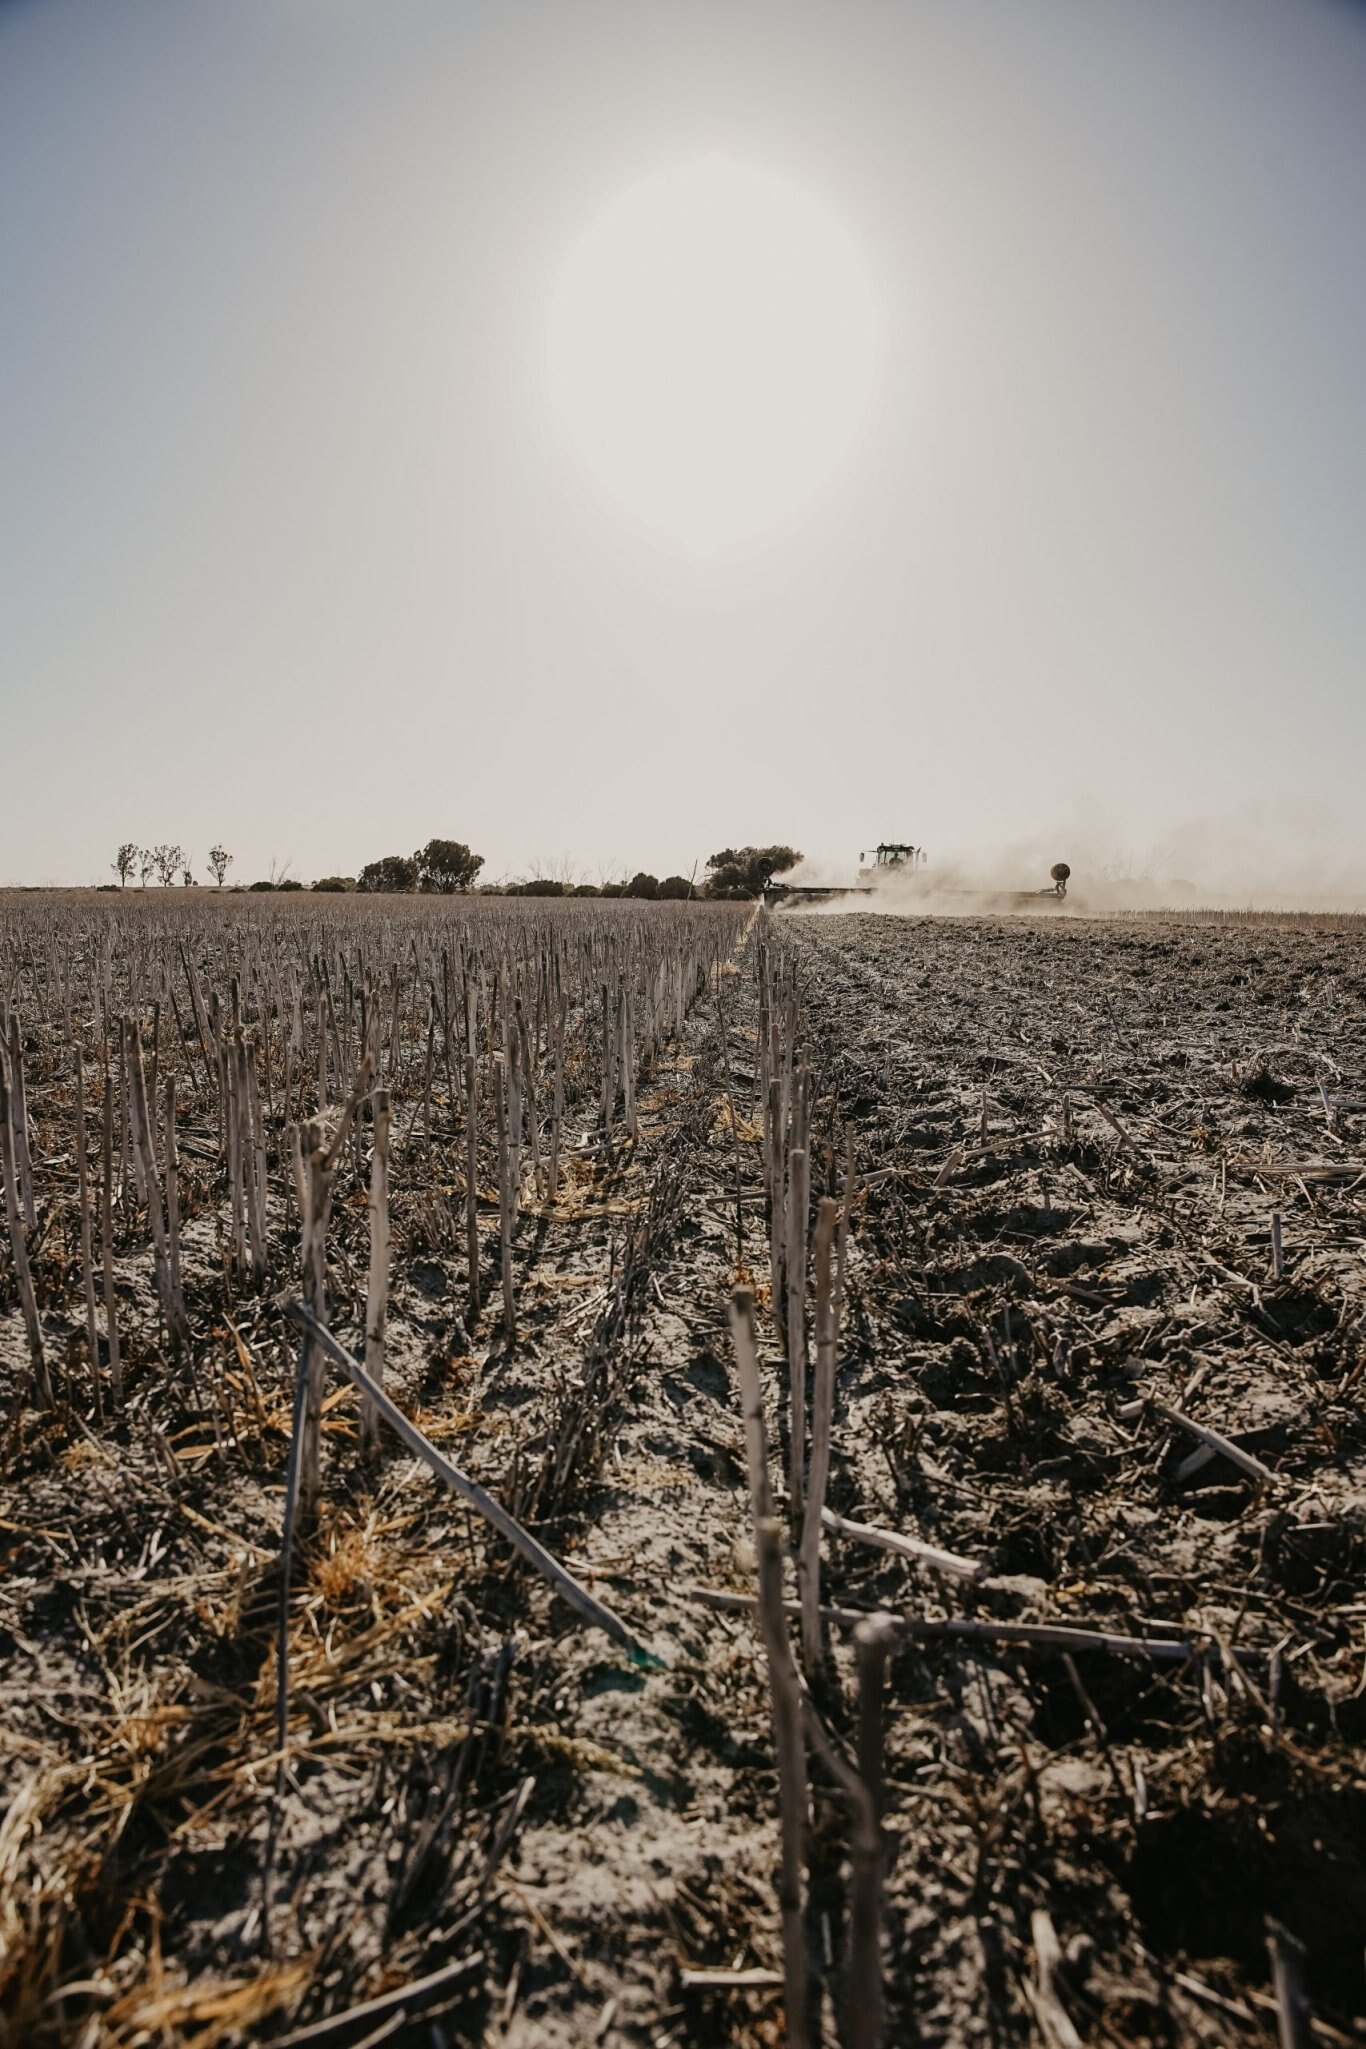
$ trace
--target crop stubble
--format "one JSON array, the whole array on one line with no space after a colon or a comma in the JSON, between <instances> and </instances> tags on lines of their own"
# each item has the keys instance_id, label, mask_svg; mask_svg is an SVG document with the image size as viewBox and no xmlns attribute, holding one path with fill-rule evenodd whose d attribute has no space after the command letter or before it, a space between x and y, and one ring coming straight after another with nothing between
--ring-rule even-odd
<instances>
[{"instance_id":1,"label":"crop stubble","mask_svg":"<svg viewBox=\"0 0 1366 2049\"><path fill-rule=\"evenodd\" d=\"M778 2041L782 2009L769 1990L685 1989L681 1968L776 1969L774 1769L755 1628L689 1591L753 1592L744 1456L725 1310L733 1282L767 1274L753 947L737 912L460 905L289 907L9 904L0 923L4 995L22 1021L38 1227L26 1234L58 1410L37 1409L14 1272L0 1269L0 1366L8 1380L0 1596L5 1655L4 2010L15 2043L271 2040L469 1958L399 2041ZM1366 960L1356 926L779 918L760 921L796 987L813 1080L811 1197L840 1192L850 1133L857 1172L828 1498L836 1514L984 1561L982 1580L946 1582L833 1530L824 1547L827 1603L994 1628L1046 1623L1190 1643L1180 1664L1002 1640L909 1637L893 1653L888 1684L886 1973L890 2040L1028 2039L1067 2024L1094 2041L1274 2040L1266 1916L1300 1939L1319 2028L1346 2030L1364 1995L1361 1322ZM367 1453L352 1392L329 1384L319 1505L293 1575L289 1773L277 1792L273 1743L274 1599L294 1353L282 1310L298 1293L297 1209L286 1213L287 1122L316 1108L316 1021L329 1022L334 1094L361 1043L344 974L382 1015L394 1133L386 1383L429 1436L527 1522L662 1658L642 1671L565 1608L390 1441ZM96 1418L87 1360L71 1036L83 1033L93 1162L110 1017L160 1002L159 1070L177 1072L188 1342L176 1356L131 1156L112 1249L127 1389ZM232 1213L183 945L229 1025L234 969L248 1046L272 1031L264 1278ZM512 1253L517 1336L506 1340L491 1051L520 973L542 1186L534 1185L529 1123ZM848 1812L813 1765L811 1951L840 2004ZM328 1246L336 1331L364 1351L369 1147L345 1155ZM483 973L476 1212L483 1309L468 1309L462 986ZM561 1187L547 1195L554 1026L536 978L556 959L568 990ZM845 1629L832 1624L820 1701L852 1747L855 1686ZM760 1306L775 1484L782 1493L785 1378L777 1332ZM650 974L683 947L701 966L682 1033ZM1214 1454L1171 1411L1225 1439L1273 1478ZM620 1067L623 1021L634 1052L603 1122L603 1059ZM263 1926L262 1865L274 1830L274 1902ZM285 1038L303 1027L287 1119Z\"/></svg>"}]
</instances>

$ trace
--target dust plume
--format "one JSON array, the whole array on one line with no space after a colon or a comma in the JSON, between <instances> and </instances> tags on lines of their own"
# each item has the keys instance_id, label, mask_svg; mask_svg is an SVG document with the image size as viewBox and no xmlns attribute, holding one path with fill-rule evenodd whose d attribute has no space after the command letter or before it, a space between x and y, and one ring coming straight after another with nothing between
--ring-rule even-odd
<instances>
[{"instance_id":1,"label":"dust plume","mask_svg":"<svg viewBox=\"0 0 1366 2049\"><path fill-rule=\"evenodd\" d=\"M876 870L871 852L865 862L807 859L780 881L799 887L874 889L807 908L872 910L893 915L961 915L1041 909L1074 917L1195 910L1361 914L1366 911L1366 836L1349 822L1303 809L1251 807L1235 816L1182 821L1144 844L1127 843L1094 822L1066 824L995 842L987 831L968 845L928 851L923 864ZM1049 871L1061 861L1071 868L1063 903L1057 901Z\"/></svg>"}]
</instances>

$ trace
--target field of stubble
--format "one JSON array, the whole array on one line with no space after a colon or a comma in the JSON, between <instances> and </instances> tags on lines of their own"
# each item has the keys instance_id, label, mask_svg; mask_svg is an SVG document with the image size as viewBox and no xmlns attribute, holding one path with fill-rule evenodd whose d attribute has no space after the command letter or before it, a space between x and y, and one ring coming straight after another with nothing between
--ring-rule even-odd
<instances>
[{"instance_id":1,"label":"field of stubble","mask_svg":"<svg viewBox=\"0 0 1366 2049\"><path fill-rule=\"evenodd\" d=\"M755 1291L776 1509L792 1515L787 1245L795 1131L811 1187L799 1228L809 1338L821 1198L847 1229L827 1500L832 1516L950 1553L977 1570L951 1577L832 1525L823 1543L819 1656L792 1631L827 1742L857 1752L856 1610L896 1618L884 1697L882 1970L889 2042L1274 2043L1279 2025L1267 1926L1323 2041L1350 2040L1365 2009L1366 1443L1359 1403L1366 1344L1366 944L1352 921L930 921L662 906L119 904L8 899L0 919L0 991L23 1069L33 1215L18 1159L0 1284L1 2024L9 2044L746 2044L783 2042L776 1774L766 1664L752 1617L755 1546L728 1305L737 1281ZM283 1604L290 1677L283 1755L277 1741L281 1534L299 1352L300 1202L291 1134L342 1134L316 1308L353 1356L366 1351L379 1086L392 1116L385 1385L425 1439L493 1493L623 1626L626 1643L595 1624L384 1428L370 1446L347 1378L326 1383L318 1493L300 1525ZM850 1802L812 1745L802 1850L813 2029L851 2046L863 2024L848 1968ZM172 1192L165 1128L143 1173L125 1127L136 1059L175 1100L180 1294L155 1256ZM87 1131L94 1372L75 1131L79 1103ZM105 1237L122 1386L111 1385ZM29 1271L48 1403L20 1293ZM101 1213L104 1098L111 1129L108 1216Z\"/></svg>"}]
</instances>

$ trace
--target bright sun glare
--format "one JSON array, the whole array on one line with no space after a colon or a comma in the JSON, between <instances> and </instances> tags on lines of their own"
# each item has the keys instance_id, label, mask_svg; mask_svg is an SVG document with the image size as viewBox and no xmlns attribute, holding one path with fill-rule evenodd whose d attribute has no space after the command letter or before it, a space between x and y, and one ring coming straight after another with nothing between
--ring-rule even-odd
<instances>
[{"instance_id":1,"label":"bright sun glare","mask_svg":"<svg viewBox=\"0 0 1366 2049\"><path fill-rule=\"evenodd\" d=\"M772 174L717 156L654 175L611 203L569 251L556 284L549 328L549 376L554 407L586 467L627 512L656 533L705 555L751 538L795 514L829 482L856 439L870 407L881 347L879 307L858 249L835 215L810 194Z\"/></svg>"}]
</instances>

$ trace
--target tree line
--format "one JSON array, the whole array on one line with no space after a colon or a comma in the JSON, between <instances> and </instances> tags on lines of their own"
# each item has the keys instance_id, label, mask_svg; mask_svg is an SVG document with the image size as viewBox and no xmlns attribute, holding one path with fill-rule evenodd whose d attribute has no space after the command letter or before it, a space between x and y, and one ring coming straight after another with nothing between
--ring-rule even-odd
<instances>
[{"instance_id":1,"label":"tree line","mask_svg":"<svg viewBox=\"0 0 1366 2049\"><path fill-rule=\"evenodd\" d=\"M620 882L576 883L545 876L511 883L476 885L485 858L457 840L433 838L411 855L389 854L364 865L356 876L326 876L308 885L284 876L245 885L251 891L296 891L308 887L317 893L464 894L478 886L485 893L511 896L621 898L644 900L747 900L758 896L771 876L792 868L803 856L787 844L724 849L708 858L702 880L675 874L661 879L643 870ZM162 887L197 885L189 855L178 844L168 843L147 849L130 842L121 845L111 866L123 889L135 875L144 889L154 876ZM205 871L221 890L235 857L220 844L209 850Z\"/></svg>"}]
</instances>

